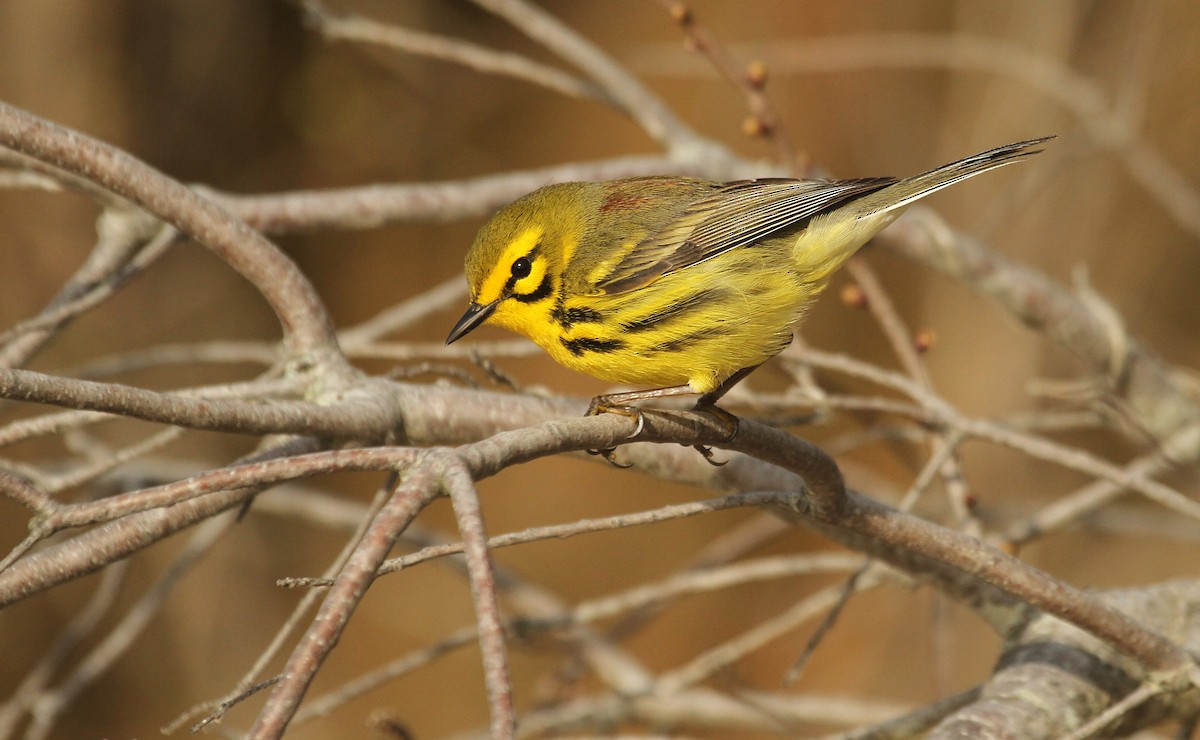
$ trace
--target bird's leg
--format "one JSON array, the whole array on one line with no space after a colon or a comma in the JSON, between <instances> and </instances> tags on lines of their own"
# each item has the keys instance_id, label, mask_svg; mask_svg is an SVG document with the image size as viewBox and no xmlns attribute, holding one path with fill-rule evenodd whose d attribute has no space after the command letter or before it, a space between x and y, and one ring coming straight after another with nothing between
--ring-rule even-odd
<instances>
[{"instance_id":1,"label":"bird's leg","mask_svg":"<svg viewBox=\"0 0 1200 740\"><path fill-rule=\"evenodd\" d=\"M592 399L585 417L606 413L615 413L634 420L636 424L633 432L629 436L630 440L639 435L644 427L644 411L638 407L630 404L634 402L696 393L688 384L654 389L632 391L598 396ZM702 395L693 407L693 411L708 414L727 430L723 442L731 441L738 433L739 417L715 405L717 401L734 386L759 366L755 365L737 371L727 378L716 388ZM586 450L590 454L602 455L609 463L619 467L628 467L615 461L615 447L597 450ZM697 444L692 446L712 465L719 466L726 463L713 460L712 450L708 446Z\"/></svg>"},{"instance_id":2,"label":"bird's leg","mask_svg":"<svg viewBox=\"0 0 1200 740\"><path fill-rule=\"evenodd\" d=\"M713 418L727 430L724 442L731 442L737 434L740 422L737 416L717 406L716 402L735 385L756 369L760 365L755 365L739 370L726 379L715 389L701 396L693 407L693 411L707 414ZM714 460L711 448L704 445L692 445L696 450L702 454L706 461L715 466L724 465L726 461L718 462Z\"/></svg>"},{"instance_id":3,"label":"bird's leg","mask_svg":"<svg viewBox=\"0 0 1200 740\"><path fill-rule=\"evenodd\" d=\"M637 401L681 395L695 394L689 385L682 385L653 389L623 392L593 397L585 416L592 416L604 413L614 413L635 420L635 430L627 437L631 439L636 437L643 431L645 422L643 410L630 404ZM590 454L602 455L610 464L619 467L631 467L615 461L615 447L598 450L586 450Z\"/></svg>"}]
</instances>

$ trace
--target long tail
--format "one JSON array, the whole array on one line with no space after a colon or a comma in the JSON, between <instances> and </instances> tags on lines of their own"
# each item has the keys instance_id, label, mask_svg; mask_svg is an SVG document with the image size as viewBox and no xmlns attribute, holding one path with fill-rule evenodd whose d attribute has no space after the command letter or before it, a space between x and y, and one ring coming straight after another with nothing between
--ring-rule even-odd
<instances>
[{"instance_id":1,"label":"long tail","mask_svg":"<svg viewBox=\"0 0 1200 740\"><path fill-rule=\"evenodd\" d=\"M984 172L1011 164L1041 151L1034 147L1056 137L1046 136L1039 138L1013 143L982 152L905 179L868 195L856 201L851 208L865 215L873 212L880 214L896 210L901 210L917 200L937 191Z\"/></svg>"},{"instance_id":2,"label":"long tail","mask_svg":"<svg viewBox=\"0 0 1200 740\"><path fill-rule=\"evenodd\" d=\"M942 166L873 191L813 218L806 229L802 231L793 247L793 265L813 290L818 290L835 270L876 234L897 218L908 205L932 193L984 172L1013 163L1041 151L1034 147L1054 137L1048 136L998 147Z\"/></svg>"}]
</instances>

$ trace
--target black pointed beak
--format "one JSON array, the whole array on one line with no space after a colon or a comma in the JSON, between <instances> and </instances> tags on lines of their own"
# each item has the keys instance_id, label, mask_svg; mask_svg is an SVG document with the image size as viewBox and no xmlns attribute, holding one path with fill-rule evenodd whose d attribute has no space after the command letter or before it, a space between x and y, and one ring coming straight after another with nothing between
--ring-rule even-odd
<instances>
[{"instance_id":1,"label":"black pointed beak","mask_svg":"<svg viewBox=\"0 0 1200 740\"><path fill-rule=\"evenodd\" d=\"M449 345L459 339L483 323L495 310L500 301L499 300L486 304L472 303L451 330L445 343Z\"/></svg>"}]
</instances>

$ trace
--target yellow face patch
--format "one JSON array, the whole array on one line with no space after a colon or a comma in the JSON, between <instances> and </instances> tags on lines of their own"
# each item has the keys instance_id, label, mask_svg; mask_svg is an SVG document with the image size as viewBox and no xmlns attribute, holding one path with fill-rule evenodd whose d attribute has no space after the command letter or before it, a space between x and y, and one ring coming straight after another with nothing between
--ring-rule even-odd
<instances>
[{"instance_id":1,"label":"yellow face patch","mask_svg":"<svg viewBox=\"0 0 1200 740\"><path fill-rule=\"evenodd\" d=\"M503 251L493 270L482 283L474 299L476 303L487 304L500 298L508 281L512 275L512 265L517 259L527 256L540 242L545 231L544 227L539 225L527 228L515 237ZM542 267L543 275L545 268L544 263Z\"/></svg>"}]
</instances>

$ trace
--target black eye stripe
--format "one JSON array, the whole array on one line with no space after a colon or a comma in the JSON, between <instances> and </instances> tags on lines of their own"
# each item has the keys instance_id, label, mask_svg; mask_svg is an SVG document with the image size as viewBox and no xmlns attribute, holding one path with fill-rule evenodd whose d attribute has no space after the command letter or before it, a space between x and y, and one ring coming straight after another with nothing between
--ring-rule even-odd
<instances>
[{"instance_id":1,"label":"black eye stripe","mask_svg":"<svg viewBox=\"0 0 1200 740\"><path fill-rule=\"evenodd\" d=\"M524 294L513 294L511 297L520 302L527 303L534 303L550 297L553 291L553 285L550 274L546 273L538 287L532 293Z\"/></svg>"}]
</instances>

